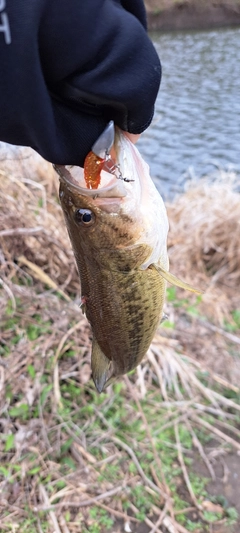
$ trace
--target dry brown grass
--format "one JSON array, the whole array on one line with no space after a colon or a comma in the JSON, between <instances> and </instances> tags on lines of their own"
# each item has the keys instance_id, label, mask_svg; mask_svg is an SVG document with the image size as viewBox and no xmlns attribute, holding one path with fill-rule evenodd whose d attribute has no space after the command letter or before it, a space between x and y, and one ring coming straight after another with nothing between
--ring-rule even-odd
<instances>
[{"instance_id":1,"label":"dry brown grass","mask_svg":"<svg viewBox=\"0 0 240 533\"><path fill-rule=\"evenodd\" d=\"M5 275L11 278L17 270L20 277L25 274L20 269L20 264L16 266L19 256L25 256L28 260L42 268L58 286L76 294L79 290L73 256L64 224L61 209L58 203L58 181L52 166L27 149L22 149L17 160L5 160L0 168L1 186L0 211L0 234L3 259L7 264L5 264Z\"/></svg>"},{"instance_id":2,"label":"dry brown grass","mask_svg":"<svg viewBox=\"0 0 240 533\"><path fill-rule=\"evenodd\" d=\"M171 226L169 244L172 261L184 275L191 275L192 272L196 272L203 277L203 281L209 282L213 285L219 284L234 291L240 282L240 249L239 245L240 213L240 203L239 194L236 190L238 184L236 173L220 171L216 180L211 183L208 179L203 179L168 206L168 210Z\"/></svg>"},{"instance_id":3,"label":"dry brown grass","mask_svg":"<svg viewBox=\"0 0 240 533\"><path fill-rule=\"evenodd\" d=\"M186 5L188 4L200 6L211 5L212 2L208 0L145 0L145 5L148 12L152 12L154 13L163 11L171 8L177 4ZM239 4L239 0L215 0L213 5L238 6Z\"/></svg>"},{"instance_id":4,"label":"dry brown grass","mask_svg":"<svg viewBox=\"0 0 240 533\"><path fill-rule=\"evenodd\" d=\"M21 150L21 160L3 160L0 164L1 191L0 202L0 239L1 289L0 312L2 319L0 373L1 414L0 423L2 432L0 474L0 504L2 511L2 531L75 533L81 531L94 531L95 518L90 513L91 508L105 509L116 521L113 531L118 531L118 524L130 522L133 531L138 531L139 514L133 494L134 487L144 487L146 498L151 497L151 510L144 519L147 531L184 533L188 530L178 523L178 514L161 464L165 452L158 453L158 436L165 426L174 430L174 440L165 444L178 453L173 461L179 463L188 494L187 501L203 517L203 501L194 495L182 452L184 445L183 432L186 426L194 439L195 446L213 478L214 464L197 437L199 429L214 438L214 450L221 456L229 448L240 452L239 434L234 415L239 412L240 338L232 312L239 310L240 253L239 240L240 201L230 174L221 176L218 183L201 183L168 206L170 222L169 249L172 272L206 291L201 301L182 291L170 292L166 307L170 327L161 327L144 361L133 377L124 379L123 383L99 398L96 394L90 380L90 356L91 334L89 327L79 308L80 290L74 260L58 200L58 180L50 165L27 150ZM125 509L126 499L131 501L130 510ZM115 477L110 475L110 465L115 468ZM152 467L147 458L151 452Z\"/></svg>"}]
</instances>

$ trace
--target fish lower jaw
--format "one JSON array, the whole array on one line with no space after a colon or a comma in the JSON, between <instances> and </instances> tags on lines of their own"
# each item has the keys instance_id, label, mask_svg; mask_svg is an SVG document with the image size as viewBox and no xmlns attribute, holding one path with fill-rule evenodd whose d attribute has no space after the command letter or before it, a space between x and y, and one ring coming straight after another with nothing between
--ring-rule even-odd
<instances>
[{"instance_id":1,"label":"fish lower jaw","mask_svg":"<svg viewBox=\"0 0 240 533\"><path fill-rule=\"evenodd\" d=\"M96 198L100 198L104 199L109 198L110 200L118 198L120 200L127 195L126 187L124 182L117 178L112 174L108 172L104 171L101 172L101 182L100 186L96 189L88 188L85 181L84 174L84 169L78 166L65 165L54 165L54 168L57 173L62 181L70 188L70 190L82 195L89 197Z\"/></svg>"}]
</instances>

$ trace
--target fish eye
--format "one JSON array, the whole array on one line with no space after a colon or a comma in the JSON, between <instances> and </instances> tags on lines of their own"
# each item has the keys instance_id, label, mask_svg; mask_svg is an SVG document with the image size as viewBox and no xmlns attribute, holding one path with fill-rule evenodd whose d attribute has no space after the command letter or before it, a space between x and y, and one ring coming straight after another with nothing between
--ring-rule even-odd
<instances>
[{"instance_id":1,"label":"fish eye","mask_svg":"<svg viewBox=\"0 0 240 533\"><path fill-rule=\"evenodd\" d=\"M91 210L85 209L77 209L75 212L75 218L76 222L82 225L89 226L93 224L95 219L95 215L94 214Z\"/></svg>"}]
</instances>

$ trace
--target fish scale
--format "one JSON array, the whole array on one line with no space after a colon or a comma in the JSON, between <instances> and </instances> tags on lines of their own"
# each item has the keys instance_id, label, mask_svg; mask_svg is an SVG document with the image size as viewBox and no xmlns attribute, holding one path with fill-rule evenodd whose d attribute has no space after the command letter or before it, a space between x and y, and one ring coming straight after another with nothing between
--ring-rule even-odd
<instances>
[{"instance_id":1,"label":"fish scale","mask_svg":"<svg viewBox=\"0 0 240 533\"><path fill-rule=\"evenodd\" d=\"M90 323L94 325L94 334L100 347L109 360L114 360L114 376L119 376L127 372L139 364L146 352L153 337L162 314L164 289L165 281L161 279L156 270L140 271L136 269L127 273L105 271L101 271L101 287L87 298L86 315ZM84 291L84 280L83 278L83 293Z\"/></svg>"}]
</instances>

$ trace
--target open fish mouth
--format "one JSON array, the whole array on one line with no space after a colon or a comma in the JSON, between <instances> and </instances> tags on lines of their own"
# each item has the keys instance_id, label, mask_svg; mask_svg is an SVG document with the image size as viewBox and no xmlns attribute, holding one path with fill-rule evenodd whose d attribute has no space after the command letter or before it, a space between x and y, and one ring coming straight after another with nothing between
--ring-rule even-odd
<instances>
[{"instance_id":1,"label":"open fish mouth","mask_svg":"<svg viewBox=\"0 0 240 533\"><path fill-rule=\"evenodd\" d=\"M97 198L122 198L126 196L127 192L123 181L119 180L116 176L103 170L101 174L101 183L97 189L88 189L84 177L84 169L81 167L69 165L64 166L62 165L54 165L54 168L58 174L60 178L71 190L76 192L76 193L96 199Z\"/></svg>"}]
</instances>

